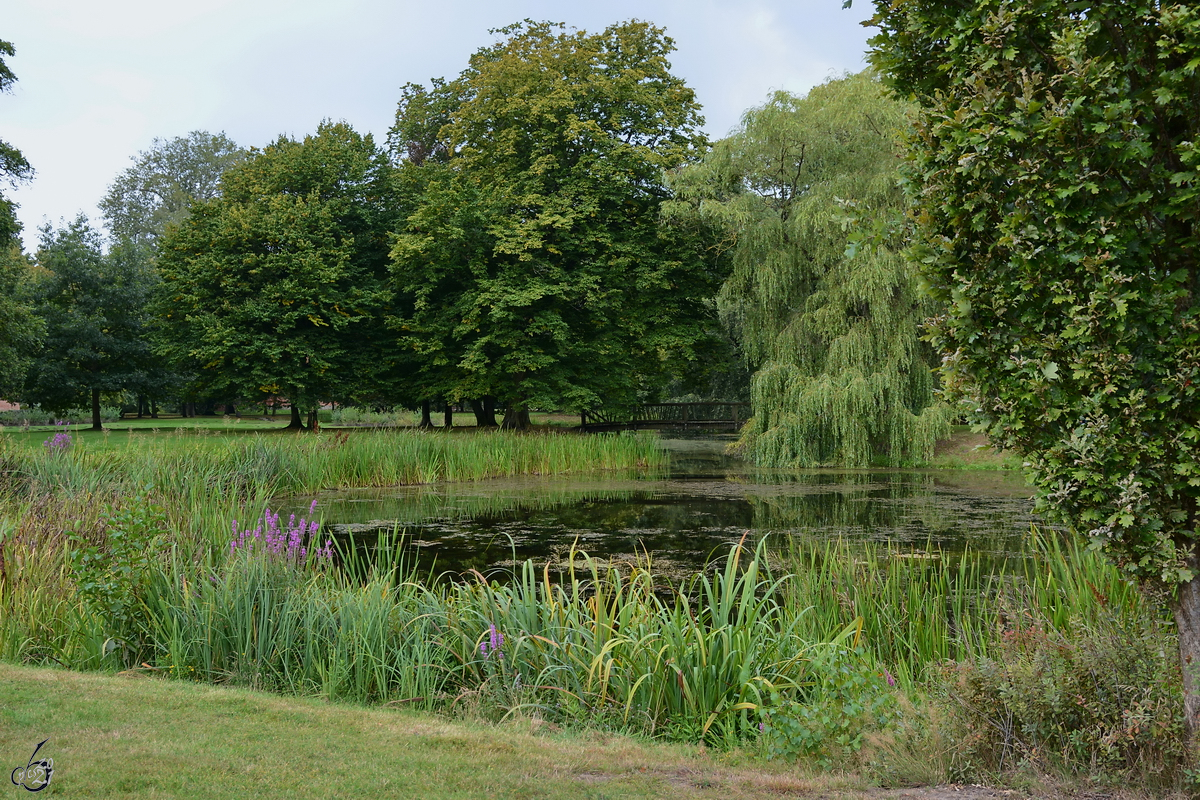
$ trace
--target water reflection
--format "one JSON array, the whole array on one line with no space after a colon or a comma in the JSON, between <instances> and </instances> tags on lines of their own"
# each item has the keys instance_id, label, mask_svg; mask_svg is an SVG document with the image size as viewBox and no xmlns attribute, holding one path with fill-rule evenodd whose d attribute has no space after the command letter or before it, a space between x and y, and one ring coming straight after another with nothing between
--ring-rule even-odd
<instances>
[{"instance_id":1,"label":"water reflection","mask_svg":"<svg viewBox=\"0 0 1200 800\"><path fill-rule=\"evenodd\" d=\"M645 476L533 477L430 486L321 493L317 496L327 530L368 547L379 530L402 529L421 571L460 573L473 569L487 574L530 558L558 572L573 546L606 560L629 561L649 556L657 573L680 575L694 572L749 531L752 540L771 533L774 540L824 541L833 538L886 542L908 549L974 550L1002 560L1019 551L1021 538L1032 521L1030 491L1019 474L986 472L825 470L792 472L758 469L726 454L723 437L663 441L673 454L670 474ZM312 497L293 499L297 509L306 508Z\"/></svg>"}]
</instances>

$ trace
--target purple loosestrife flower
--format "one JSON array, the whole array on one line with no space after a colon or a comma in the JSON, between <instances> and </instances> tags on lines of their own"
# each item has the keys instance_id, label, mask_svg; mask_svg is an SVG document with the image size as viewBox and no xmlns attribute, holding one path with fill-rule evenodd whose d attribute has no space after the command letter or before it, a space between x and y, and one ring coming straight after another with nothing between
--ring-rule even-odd
<instances>
[{"instance_id":1,"label":"purple loosestrife flower","mask_svg":"<svg viewBox=\"0 0 1200 800\"><path fill-rule=\"evenodd\" d=\"M487 641L481 642L480 647L480 651L484 658L488 658L494 653L498 658L503 659L503 654L500 650L504 642L504 634L498 630L494 624L489 625L489 637Z\"/></svg>"},{"instance_id":2,"label":"purple loosestrife flower","mask_svg":"<svg viewBox=\"0 0 1200 800\"><path fill-rule=\"evenodd\" d=\"M332 539L326 540L325 547L309 547L311 543L319 542L320 523L314 519L301 518L297 520L294 514L289 517L286 527L281 526L281 514L273 512L268 506L259 518L257 526L252 531L247 527L240 528L236 519L231 523L230 554L243 550L249 554L261 553L271 560L280 560L290 565L300 567L307 563L310 552L317 561L329 561L333 558ZM310 516L315 514L317 504L315 500L310 507Z\"/></svg>"}]
</instances>

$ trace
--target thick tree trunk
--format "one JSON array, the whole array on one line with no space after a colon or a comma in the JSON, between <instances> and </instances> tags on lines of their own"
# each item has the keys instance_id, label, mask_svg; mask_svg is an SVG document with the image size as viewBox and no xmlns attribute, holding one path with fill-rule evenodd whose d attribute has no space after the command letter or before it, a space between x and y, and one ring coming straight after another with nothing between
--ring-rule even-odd
<instances>
[{"instance_id":1,"label":"thick tree trunk","mask_svg":"<svg viewBox=\"0 0 1200 800\"><path fill-rule=\"evenodd\" d=\"M433 428L430 416L431 411L430 406L431 405L429 400L423 400L420 407L421 411L421 419L418 425L418 428L424 429Z\"/></svg>"},{"instance_id":2,"label":"thick tree trunk","mask_svg":"<svg viewBox=\"0 0 1200 800\"><path fill-rule=\"evenodd\" d=\"M528 430L531 425L528 409L523 403L511 403L506 408L505 415L501 423L500 428L506 430Z\"/></svg>"},{"instance_id":3,"label":"thick tree trunk","mask_svg":"<svg viewBox=\"0 0 1200 800\"><path fill-rule=\"evenodd\" d=\"M303 430L304 427L299 408L295 404L291 404L291 419L289 425L284 429L289 430Z\"/></svg>"},{"instance_id":4,"label":"thick tree trunk","mask_svg":"<svg viewBox=\"0 0 1200 800\"><path fill-rule=\"evenodd\" d=\"M471 401L472 408L476 419L476 426L480 428L497 426L492 398L487 397L480 399Z\"/></svg>"},{"instance_id":5,"label":"thick tree trunk","mask_svg":"<svg viewBox=\"0 0 1200 800\"><path fill-rule=\"evenodd\" d=\"M155 399L151 398L149 402L151 415L151 419L158 419L158 409L157 404Z\"/></svg>"},{"instance_id":6,"label":"thick tree trunk","mask_svg":"<svg viewBox=\"0 0 1200 800\"><path fill-rule=\"evenodd\" d=\"M318 432L320 424L319 419L319 408L314 408L308 412L308 429L313 432Z\"/></svg>"},{"instance_id":7,"label":"thick tree trunk","mask_svg":"<svg viewBox=\"0 0 1200 800\"><path fill-rule=\"evenodd\" d=\"M144 405L144 397L140 394L136 395L137 411L137 418L142 419L144 415L143 413Z\"/></svg>"},{"instance_id":8,"label":"thick tree trunk","mask_svg":"<svg viewBox=\"0 0 1200 800\"><path fill-rule=\"evenodd\" d=\"M1200 736L1200 576L1185 584L1179 585L1172 609L1177 629L1180 661L1182 669L1185 721L1190 740L1195 744ZM1200 557L1194 557L1189 565L1194 570L1200 571Z\"/></svg>"},{"instance_id":9,"label":"thick tree trunk","mask_svg":"<svg viewBox=\"0 0 1200 800\"><path fill-rule=\"evenodd\" d=\"M447 430L453 428L453 404L448 401L444 401L444 426Z\"/></svg>"},{"instance_id":10,"label":"thick tree trunk","mask_svg":"<svg viewBox=\"0 0 1200 800\"><path fill-rule=\"evenodd\" d=\"M93 387L91 399L92 421L92 430L103 431L100 412L100 390Z\"/></svg>"}]
</instances>

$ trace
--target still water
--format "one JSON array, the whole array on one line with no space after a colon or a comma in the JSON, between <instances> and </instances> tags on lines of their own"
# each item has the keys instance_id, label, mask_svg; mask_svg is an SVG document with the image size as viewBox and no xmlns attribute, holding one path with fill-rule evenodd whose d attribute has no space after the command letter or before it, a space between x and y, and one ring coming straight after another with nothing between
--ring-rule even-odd
<instances>
[{"instance_id":1,"label":"still water","mask_svg":"<svg viewBox=\"0 0 1200 800\"><path fill-rule=\"evenodd\" d=\"M458 573L473 569L491 576L529 558L557 573L573 547L595 557L618 562L650 559L657 574L692 574L747 534L753 542L767 535L769 544L821 542L833 538L882 542L901 550L956 552L969 548L1001 561L1019 552L1021 539L1033 521L1031 491L1018 473L976 471L764 470L724 454L730 437L710 436L703 438L661 440L671 454L671 466L665 474L534 477L414 487L329 492L293 500L285 510L306 511L312 499L318 500L324 530L369 547L380 531L403 530L409 559L425 574Z\"/></svg>"}]
</instances>

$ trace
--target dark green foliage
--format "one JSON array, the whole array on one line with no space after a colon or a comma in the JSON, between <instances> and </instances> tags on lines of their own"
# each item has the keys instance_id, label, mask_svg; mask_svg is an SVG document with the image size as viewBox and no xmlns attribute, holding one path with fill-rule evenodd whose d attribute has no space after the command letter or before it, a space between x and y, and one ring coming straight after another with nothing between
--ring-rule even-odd
<instances>
[{"instance_id":1,"label":"dark green foliage","mask_svg":"<svg viewBox=\"0 0 1200 800\"><path fill-rule=\"evenodd\" d=\"M899 94L913 97L920 106L908 165L916 230L910 256L920 265L930 292L946 309L933 328L934 341L946 353L944 376L950 393L975 412L993 441L1022 455L1041 491L1042 507L1083 533L1133 577L1168 587L1176 617L1190 730L1200 731L1200 537L1200 229L1200 150L1200 10L1192 3L1161 3L1144 0L1116 3L1035 0L940 3L904 0L877 4L874 60Z\"/></svg>"},{"instance_id":2,"label":"dark green foliage","mask_svg":"<svg viewBox=\"0 0 1200 800\"><path fill-rule=\"evenodd\" d=\"M30 263L15 244L0 243L0 398L15 398L19 395L27 371L45 335L44 321L35 314L33 298L33 277Z\"/></svg>"},{"instance_id":3,"label":"dark green foliage","mask_svg":"<svg viewBox=\"0 0 1200 800\"><path fill-rule=\"evenodd\" d=\"M21 399L55 411L92 406L94 427L99 429L99 395L133 388L144 380L151 355L145 329L147 296L151 286L150 277L140 265L103 254L100 236L82 215L65 228L54 230L47 226L42 229L42 240L35 259L40 270L34 292L37 313L47 326L44 345L32 363Z\"/></svg>"},{"instance_id":4,"label":"dark green foliage","mask_svg":"<svg viewBox=\"0 0 1200 800\"><path fill-rule=\"evenodd\" d=\"M1133 575L1173 584L1193 578L1200 474L1200 306L1196 300L1200 157L1193 144L1200 135L1200 12L1191 4L1022 1L880 4L875 59L899 93L912 94L921 105L910 164L917 228L913 251L934 296L948 309L935 328L951 390L978 413L992 439L1028 459L1049 508L1090 536Z\"/></svg>"},{"instance_id":5,"label":"dark green foliage","mask_svg":"<svg viewBox=\"0 0 1200 800\"><path fill-rule=\"evenodd\" d=\"M390 358L376 323L386 300L382 280L386 266L390 205L386 161L369 136L361 136L344 123L325 123L301 142L283 137L224 175L220 197L191 207L191 215L176 228L169 228L160 248L158 264L162 279L159 307L165 330L165 350L177 364L193 367L210 393L254 399L276 394L309 409L321 401L352 397Z\"/></svg>"},{"instance_id":6,"label":"dark green foliage","mask_svg":"<svg viewBox=\"0 0 1200 800\"><path fill-rule=\"evenodd\" d=\"M758 462L774 466L901 464L929 460L936 439L948 435L945 412L933 398L932 351L920 341L922 321L936 309L918 293L913 272L886 236L848 252L854 226L883 230L898 219L904 198L899 187L900 135L907 122L907 106L886 98L874 76L864 73L827 82L802 98L780 92L764 105L746 112L740 129L717 144L701 163L686 169L671 182L686 202L672 206L676 218L702 218L721 229L734 268L720 295L722 312L754 371L751 387L754 417L746 427L743 442Z\"/></svg>"},{"instance_id":7,"label":"dark green foliage","mask_svg":"<svg viewBox=\"0 0 1200 800\"><path fill-rule=\"evenodd\" d=\"M491 395L515 409L536 405L572 408L632 402L646 379L662 372L664 364L693 358L696 346L707 340L713 312L707 304L723 274L694 232L659 225L659 208L668 195L662 174L695 157L705 145L693 92L670 72L666 56L674 46L656 27L636 22L614 25L598 35L530 21L499 31L506 39L476 53L459 79L445 87L457 104L438 136L449 149L449 162L432 175L419 207L410 215L392 251L402 342L438 368L439 393L453 399ZM418 140L398 127L394 140ZM414 99L401 109L412 113Z\"/></svg>"}]
</instances>

